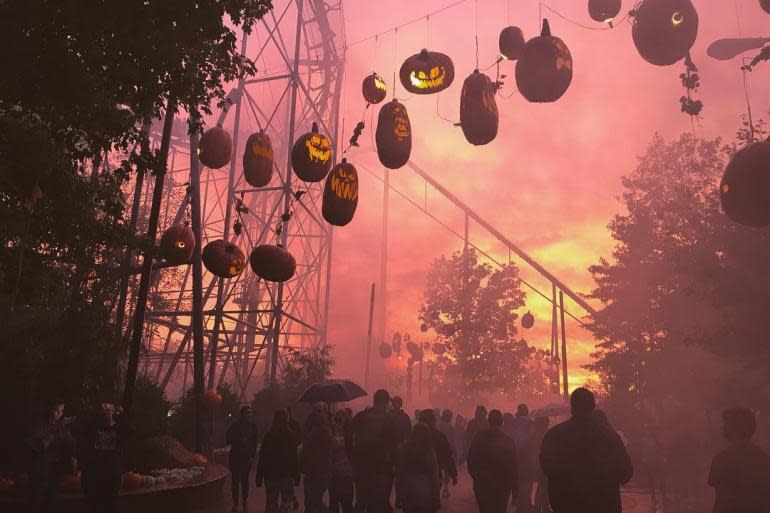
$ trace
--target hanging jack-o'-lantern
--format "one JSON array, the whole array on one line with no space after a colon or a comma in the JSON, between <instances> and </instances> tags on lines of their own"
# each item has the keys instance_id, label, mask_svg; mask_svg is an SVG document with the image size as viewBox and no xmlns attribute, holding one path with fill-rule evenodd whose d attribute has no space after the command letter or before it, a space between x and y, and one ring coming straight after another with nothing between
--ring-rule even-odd
<instances>
[{"instance_id":1,"label":"hanging jack-o'-lantern","mask_svg":"<svg viewBox=\"0 0 770 513\"><path fill-rule=\"evenodd\" d=\"M527 313L522 316L521 323L522 327L526 329L531 329L534 325L535 319L533 315L528 311Z\"/></svg>"},{"instance_id":2,"label":"hanging jack-o'-lantern","mask_svg":"<svg viewBox=\"0 0 770 513\"><path fill-rule=\"evenodd\" d=\"M385 359L389 358L392 354L392 349L390 345L386 343L382 342L379 346L379 353L382 358Z\"/></svg>"},{"instance_id":3,"label":"hanging jack-o'-lantern","mask_svg":"<svg viewBox=\"0 0 770 513\"><path fill-rule=\"evenodd\" d=\"M633 41L642 58L654 65L665 66L673 64L684 58L688 53L696 40L699 21L697 11L690 0L644 0L635 11L632 32Z\"/></svg>"},{"instance_id":4,"label":"hanging jack-o'-lantern","mask_svg":"<svg viewBox=\"0 0 770 513\"><path fill-rule=\"evenodd\" d=\"M334 167L327 178L322 199L322 214L325 220L334 226L345 226L353 219L358 203L358 193L359 189L357 169L344 158L341 162Z\"/></svg>"},{"instance_id":5,"label":"hanging jack-o'-lantern","mask_svg":"<svg viewBox=\"0 0 770 513\"><path fill-rule=\"evenodd\" d=\"M294 276L296 269L296 261L292 254L280 245L265 244L254 247L249 257L250 265L255 274L264 280L274 282L286 282Z\"/></svg>"},{"instance_id":6,"label":"hanging jack-o'-lantern","mask_svg":"<svg viewBox=\"0 0 770 513\"><path fill-rule=\"evenodd\" d=\"M377 104L381 102L385 99L387 92L387 87L382 77L375 72L365 78L362 84L362 93L366 102L372 104Z\"/></svg>"},{"instance_id":7,"label":"hanging jack-o'-lantern","mask_svg":"<svg viewBox=\"0 0 770 513\"><path fill-rule=\"evenodd\" d=\"M329 138L318 132L318 126L316 122L312 122L312 131L300 137L294 144L291 157L292 167L299 179L308 182L319 182L325 178L331 168L331 144Z\"/></svg>"},{"instance_id":8,"label":"hanging jack-o'-lantern","mask_svg":"<svg viewBox=\"0 0 770 513\"><path fill-rule=\"evenodd\" d=\"M514 26L508 26L502 30L499 36L499 51L502 56L509 60L517 60L526 44L522 30L518 27Z\"/></svg>"},{"instance_id":9,"label":"hanging jack-o'-lantern","mask_svg":"<svg viewBox=\"0 0 770 513\"><path fill-rule=\"evenodd\" d=\"M439 355L443 355L446 351L446 345L443 343L438 343L438 342L432 344L432 350L434 354Z\"/></svg>"},{"instance_id":10,"label":"hanging jack-o'-lantern","mask_svg":"<svg viewBox=\"0 0 770 513\"><path fill-rule=\"evenodd\" d=\"M743 225L761 227L770 225L770 139L762 142L756 142L737 151L726 167L720 186L720 198L722 207L726 215L734 221Z\"/></svg>"},{"instance_id":11,"label":"hanging jack-o'-lantern","mask_svg":"<svg viewBox=\"0 0 770 513\"><path fill-rule=\"evenodd\" d=\"M233 149L232 139L229 133L220 126L217 125L204 132L199 141L197 152L199 160L207 167L214 169L222 168L230 162Z\"/></svg>"},{"instance_id":12,"label":"hanging jack-o'-lantern","mask_svg":"<svg viewBox=\"0 0 770 513\"><path fill-rule=\"evenodd\" d=\"M760 6L764 11L770 14L770 0L759 0Z\"/></svg>"},{"instance_id":13,"label":"hanging jack-o'-lantern","mask_svg":"<svg viewBox=\"0 0 770 513\"><path fill-rule=\"evenodd\" d=\"M274 155L270 137L263 130L248 137L243 156L243 171L246 182L253 187L265 187L270 181L273 174L273 161Z\"/></svg>"},{"instance_id":14,"label":"hanging jack-o'-lantern","mask_svg":"<svg viewBox=\"0 0 770 513\"><path fill-rule=\"evenodd\" d=\"M410 157L412 145L412 136L410 122L406 107L395 99L381 107L378 117L378 122L375 137L377 152L380 161L386 168L397 169L406 164Z\"/></svg>"},{"instance_id":15,"label":"hanging jack-o'-lantern","mask_svg":"<svg viewBox=\"0 0 770 513\"><path fill-rule=\"evenodd\" d=\"M494 85L488 76L476 70L464 80L460 104L460 124L465 137L472 145L485 145L492 141L497 136L499 119L495 96Z\"/></svg>"},{"instance_id":16,"label":"hanging jack-o'-lantern","mask_svg":"<svg viewBox=\"0 0 770 513\"><path fill-rule=\"evenodd\" d=\"M541 35L531 39L527 42L517 62L515 73L516 81L519 91L529 102L552 102L558 100L567 90L571 82L573 74L573 62L569 50L564 42L557 37L552 36L548 20L544 18Z\"/></svg>"},{"instance_id":17,"label":"hanging jack-o'-lantern","mask_svg":"<svg viewBox=\"0 0 770 513\"><path fill-rule=\"evenodd\" d=\"M410 340L406 344L407 349L412 358L416 361L421 361L424 356L424 351L420 345Z\"/></svg>"},{"instance_id":18,"label":"hanging jack-o'-lantern","mask_svg":"<svg viewBox=\"0 0 770 513\"><path fill-rule=\"evenodd\" d=\"M621 9L621 0L588 0L588 9L590 17L595 21L603 23L611 23L613 20L619 13Z\"/></svg>"},{"instance_id":19,"label":"hanging jack-o'-lantern","mask_svg":"<svg viewBox=\"0 0 770 513\"><path fill-rule=\"evenodd\" d=\"M216 276L223 278L231 278L239 275L244 269L246 260L243 252L236 246L223 240L216 240L207 244L202 251L202 262L209 271Z\"/></svg>"},{"instance_id":20,"label":"hanging jack-o'-lantern","mask_svg":"<svg viewBox=\"0 0 770 513\"><path fill-rule=\"evenodd\" d=\"M401 66L399 74L400 81L406 90L415 94L432 94L442 91L450 86L454 78L454 66L450 57L442 53L424 50L406 59Z\"/></svg>"},{"instance_id":21,"label":"hanging jack-o'-lantern","mask_svg":"<svg viewBox=\"0 0 770 513\"><path fill-rule=\"evenodd\" d=\"M170 265L179 265L189 263L193 253L195 242L195 236L191 228L183 224L177 224L170 227L162 234L160 242L160 254Z\"/></svg>"}]
</instances>

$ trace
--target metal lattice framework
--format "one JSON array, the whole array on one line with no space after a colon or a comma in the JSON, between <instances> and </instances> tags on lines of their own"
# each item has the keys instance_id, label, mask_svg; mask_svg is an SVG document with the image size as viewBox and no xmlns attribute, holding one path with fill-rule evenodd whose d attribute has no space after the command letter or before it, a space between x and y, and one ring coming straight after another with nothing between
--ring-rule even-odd
<instances>
[{"instance_id":1,"label":"metal lattice framework","mask_svg":"<svg viewBox=\"0 0 770 513\"><path fill-rule=\"evenodd\" d=\"M268 13L248 36L243 34L241 52L255 62L260 72L254 77L240 81L230 93L231 106L220 113L216 121L233 135L234 152L231 162L222 169L207 169L197 160L197 137L188 137L186 121L175 122L166 181L165 213L161 220L161 230L185 219L190 199L200 195L201 239L203 245L220 238L238 245L247 257L254 246L266 243L280 243L297 258L297 274L288 282L281 284L260 281L249 268L233 279L221 279L204 270L202 292L207 381L210 388L227 381L242 400L257 388L257 379L274 380L288 351L325 344L333 231L320 215L323 183L307 184L292 176L290 153L294 140L317 122L322 132L328 135L334 150L338 149L338 121L344 64L344 30L341 0L288 0ZM153 279L143 339L142 370L157 379L172 397L190 386L193 366L192 301L192 266L157 269ZM241 157L247 136L262 129L273 139L275 175L268 186L255 190L243 178ZM199 192L196 181L189 178L196 173L200 178Z\"/></svg>"}]
</instances>

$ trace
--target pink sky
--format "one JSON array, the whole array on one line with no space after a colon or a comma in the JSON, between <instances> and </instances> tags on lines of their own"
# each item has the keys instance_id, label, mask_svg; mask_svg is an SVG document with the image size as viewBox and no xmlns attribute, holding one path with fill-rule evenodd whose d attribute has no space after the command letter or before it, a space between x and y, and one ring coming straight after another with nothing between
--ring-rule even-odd
<instances>
[{"instance_id":1,"label":"pink sky","mask_svg":"<svg viewBox=\"0 0 770 513\"><path fill-rule=\"evenodd\" d=\"M406 97L414 135L412 159L562 280L579 292L589 292L593 284L586 267L609 255L613 244L605 225L619 209L620 177L628 173L656 130L669 139L692 129L689 117L679 112L681 63L668 67L657 67L644 62L633 47L630 24L624 23L613 30L595 31L575 26L542 9L555 35L563 39L573 55L574 77L568 92L554 104L530 104L516 94L508 100L498 99L501 126L495 142L477 148L466 142L460 129L436 116L436 96L411 97L399 86L398 97ZM392 86L392 76L405 58L425 47L451 55L457 72L454 84L439 96L442 116L459 121L459 94L463 79L475 68L474 21L478 4L479 61L483 68L496 60L498 33L507 23L507 0L471 0L430 18L429 37L425 20L398 30L397 51L393 32L348 49L343 103L346 131L350 133L364 106L360 93L360 80L374 69ZM359 169L361 188L358 211L351 225L335 231L329 341L337 346L338 374L362 380L370 282L378 281L382 186L363 166L382 176L382 169L370 147L372 129L368 117L361 148L348 154ZM694 0L700 16L700 30L691 56L700 69L701 86L696 96L706 105L695 130L700 137L733 136L745 107L739 59L723 62L706 57L705 50L714 39L732 36L765 36L770 25L770 16L761 10L757 0ZM426 273L433 259L463 248L462 242L396 195L390 195L388 338L396 329L420 336L417 318ZM351 0L344 3L347 42L353 42L450 4L449 0L395 0L379 2ZM462 216L428 187L426 201L422 182L408 167L391 173L392 183L420 203L427 202L428 208L462 234ZM571 383L579 386L588 375L579 366L589 362L594 342L589 334L568 321ZM521 26L527 39L539 32L537 0L510 0L510 24ZM749 75L755 117L765 116L770 106L770 93L764 85L770 81L770 65L761 65ZM527 293L538 324L527 336L531 345L548 348L550 306ZM587 15L586 0L550 0L549 5L570 19L599 28ZM471 226L471 241L505 260L505 248L493 245L479 227ZM500 71L508 76L502 95L509 96L515 87L513 63L504 62ZM373 375L385 372L373 346ZM631 0L623 1L624 14L631 6ZM569 301L569 310L582 313ZM547 282L535 281L547 291ZM534 276L524 267L525 277Z\"/></svg>"}]
</instances>

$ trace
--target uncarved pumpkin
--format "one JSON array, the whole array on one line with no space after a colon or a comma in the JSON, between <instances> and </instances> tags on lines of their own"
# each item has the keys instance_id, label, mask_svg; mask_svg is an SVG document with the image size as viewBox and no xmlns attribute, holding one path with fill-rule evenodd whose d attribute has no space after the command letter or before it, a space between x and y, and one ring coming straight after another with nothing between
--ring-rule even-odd
<instances>
[{"instance_id":1,"label":"uncarved pumpkin","mask_svg":"<svg viewBox=\"0 0 770 513\"><path fill-rule=\"evenodd\" d=\"M327 178L322 199L322 214L325 220L334 226L345 226L353 219L358 203L359 182L356 168L344 159L334 167Z\"/></svg>"},{"instance_id":2,"label":"uncarved pumpkin","mask_svg":"<svg viewBox=\"0 0 770 513\"><path fill-rule=\"evenodd\" d=\"M571 82L573 74L573 62L569 50L564 42L557 37L552 36L548 20L544 18L541 35L531 39L527 42L517 62L515 73L516 81L519 91L529 102L552 102L558 100L567 90Z\"/></svg>"},{"instance_id":3,"label":"uncarved pumpkin","mask_svg":"<svg viewBox=\"0 0 770 513\"><path fill-rule=\"evenodd\" d=\"M385 359L389 358L392 354L392 349L390 345L384 342L379 345L379 353L382 358Z\"/></svg>"},{"instance_id":4,"label":"uncarved pumpkin","mask_svg":"<svg viewBox=\"0 0 770 513\"><path fill-rule=\"evenodd\" d=\"M217 408L222 404L223 400L222 396L214 389L209 389L204 392L202 398L202 402L203 406L209 409L213 409Z\"/></svg>"},{"instance_id":5,"label":"uncarved pumpkin","mask_svg":"<svg viewBox=\"0 0 770 513\"><path fill-rule=\"evenodd\" d=\"M231 278L239 275L244 269L246 260L243 252L238 247L231 243L227 243L223 240L216 240L207 244L202 251L202 260L204 265L213 275L223 278Z\"/></svg>"},{"instance_id":6,"label":"uncarved pumpkin","mask_svg":"<svg viewBox=\"0 0 770 513\"><path fill-rule=\"evenodd\" d=\"M160 253L167 263L174 265L179 265L189 263L192 256L195 244L195 236L193 231L190 227L183 224L177 224L170 227L162 234L160 242Z\"/></svg>"},{"instance_id":7,"label":"uncarved pumpkin","mask_svg":"<svg viewBox=\"0 0 770 513\"><path fill-rule=\"evenodd\" d=\"M665 66L673 64L684 58L689 52L697 37L699 21L697 11L690 0L643 0L635 12L632 33L634 43L642 58L654 65Z\"/></svg>"},{"instance_id":8,"label":"uncarved pumpkin","mask_svg":"<svg viewBox=\"0 0 770 513\"><path fill-rule=\"evenodd\" d=\"M434 52L423 49L422 51L407 58L400 68L399 77L402 84L407 91L416 94L432 94L442 91L450 86L454 78L454 66L450 57L440 52Z\"/></svg>"},{"instance_id":9,"label":"uncarved pumpkin","mask_svg":"<svg viewBox=\"0 0 770 513\"><path fill-rule=\"evenodd\" d=\"M410 120L405 106L394 98L392 101L385 104L380 109L375 137L377 152L379 159L383 166L392 169L400 168L409 160L412 147L412 136Z\"/></svg>"},{"instance_id":10,"label":"uncarved pumpkin","mask_svg":"<svg viewBox=\"0 0 770 513\"><path fill-rule=\"evenodd\" d=\"M522 30L518 27L514 26L508 26L502 30L499 36L499 51L502 56L509 60L517 60L526 44Z\"/></svg>"},{"instance_id":11,"label":"uncarved pumpkin","mask_svg":"<svg viewBox=\"0 0 770 513\"><path fill-rule=\"evenodd\" d=\"M263 131L250 135L246 142L243 157L243 171L246 182L253 187L263 187L270 183L273 173L274 155L271 140L268 134Z\"/></svg>"},{"instance_id":12,"label":"uncarved pumpkin","mask_svg":"<svg viewBox=\"0 0 770 513\"><path fill-rule=\"evenodd\" d=\"M533 315L528 311L527 313L522 316L521 322L522 326L526 329L531 329L534 325L535 319Z\"/></svg>"},{"instance_id":13,"label":"uncarved pumpkin","mask_svg":"<svg viewBox=\"0 0 770 513\"><path fill-rule=\"evenodd\" d=\"M387 87L382 77L375 72L371 73L373 74L367 76L363 81L362 86L362 93L366 102L372 104L377 104L381 102L385 99L387 92Z\"/></svg>"},{"instance_id":14,"label":"uncarved pumpkin","mask_svg":"<svg viewBox=\"0 0 770 513\"><path fill-rule=\"evenodd\" d=\"M590 17L597 22L611 22L619 14L621 7L621 0L588 0L588 9Z\"/></svg>"},{"instance_id":15,"label":"uncarved pumpkin","mask_svg":"<svg viewBox=\"0 0 770 513\"><path fill-rule=\"evenodd\" d=\"M472 145L485 145L492 141L497 136L499 119L495 96L495 90L491 80L488 76L476 70L465 79L461 93L460 110L460 124L465 137Z\"/></svg>"},{"instance_id":16,"label":"uncarved pumpkin","mask_svg":"<svg viewBox=\"0 0 770 513\"><path fill-rule=\"evenodd\" d=\"M252 251L249 259L251 267L255 274L264 280L274 282L285 282L292 278L296 271L296 261L292 254L284 248L280 246L269 244L263 244L255 247Z\"/></svg>"},{"instance_id":17,"label":"uncarved pumpkin","mask_svg":"<svg viewBox=\"0 0 770 513\"><path fill-rule=\"evenodd\" d=\"M720 198L722 207L726 215L735 222L745 225L761 227L770 225L770 140L762 142L756 142L737 151L726 167L720 186Z\"/></svg>"},{"instance_id":18,"label":"uncarved pumpkin","mask_svg":"<svg viewBox=\"0 0 770 513\"><path fill-rule=\"evenodd\" d=\"M217 169L223 167L229 163L232 156L233 146L232 139L229 133L220 126L215 126L204 132L200 139L197 151L199 159L205 166L213 169Z\"/></svg>"},{"instance_id":19,"label":"uncarved pumpkin","mask_svg":"<svg viewBox=\"0 0 770 513\"><path fill-rule=\"evenodd\" d=\"M331 143L327 136L319 133L317 123L313 121L311 132L305 134L298 139L293 146L291 158L292 167L297 177L306 182L319 182L325 178L331 168L332 163L331 158Z\"/></svg>"}]
</instances>

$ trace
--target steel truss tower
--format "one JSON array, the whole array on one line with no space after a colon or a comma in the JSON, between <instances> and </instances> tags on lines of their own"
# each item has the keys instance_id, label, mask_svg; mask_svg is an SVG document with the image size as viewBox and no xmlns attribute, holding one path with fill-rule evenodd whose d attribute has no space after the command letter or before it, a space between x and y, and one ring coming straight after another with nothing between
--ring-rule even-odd
<instances>
[{"instance_id":1,"label":"steel truss tower","mask_svg":"<svg viewBox=\"0 0 770 513\"><path fill-rule=\"evenodd\" d=\"M172 140L161 230L190 216L190 200L200 196L200 239L203 245L220 238L238 245L247 257L254 246L265 243L282 243L297 259L296 276L282 285L260 281L248 267L235 279L218 279L204 269L202 295L206 383L210 389L227 381L242 401L255 391L259 377L270 383L277 378L287 352L325 345L332 251L332 229L321 217L323 183L309 184L292 177L290 154L294 139L310 130L313 121L329 137L335 154L339 154L338 122L344 63L344 26L341 0L287 0L276 5L242 40L241 52L258 66L258 75L240 81L230 93L231 106L220 113L216 121L233 135L234 150L231 163L221 169L207 169L197 159L197 136L187 137L187 122L176 122ZM155 269L142 342L141 370L168 388L171 398L192 385L193 355L193 265ZM271 137L274 150L274 177L266 187L255 189L245 182L242 171L242 155L247 136L262 129Z\"/></svg>"}]
</instances>

